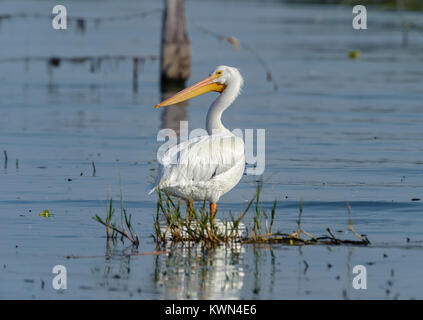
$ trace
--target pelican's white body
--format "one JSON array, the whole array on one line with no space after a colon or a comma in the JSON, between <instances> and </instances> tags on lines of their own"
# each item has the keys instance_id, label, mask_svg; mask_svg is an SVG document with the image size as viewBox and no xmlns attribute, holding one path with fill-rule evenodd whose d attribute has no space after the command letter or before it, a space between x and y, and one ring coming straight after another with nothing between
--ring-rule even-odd
<instances>
[{"instance_id":1,"label":"pelican's white body","mask_svg":"<svg viewBox=\"0 0 423 320\"><path fill-rule=\"evenodd\" d=\"M243 176L245 164L244 146L243 139L235 135L224 127L221 122L221 116L223 112L236 98L240 92L243 82L242 77L237 69L225 66L220 66L215 70L222 70L222 74L216 81L227 86L211 106L208 112L206 124L208 135L197 137L170 148L163 156L161 160L162 168L162 175L158 187L162 190L166 191L175 196L188 200L201 201L205 200L215 204L220 197L235 187Z\"/></svg>"},{"instance_id":2,"label":"pelican's white body","mask_svg":"<svg viewBox=\"0 0 423 320\"><path fill-rule=\"evenodd\" d=\"M231 190L239 182L243 175L245 162L244 153L244 145L242 139L231 134L217 134L197 137L181 144L174 146L167 151L162 159L163 169L163 174L159 183L159 187L173 195L189 200L200 201L206 200L213 203L217 202L221 196Z\"/></svg>"}]
</instances>

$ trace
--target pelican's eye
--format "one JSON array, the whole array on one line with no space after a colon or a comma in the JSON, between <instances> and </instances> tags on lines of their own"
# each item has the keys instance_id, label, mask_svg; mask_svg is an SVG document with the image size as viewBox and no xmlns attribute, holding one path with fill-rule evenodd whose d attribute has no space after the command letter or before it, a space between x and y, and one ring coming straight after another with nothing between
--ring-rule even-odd
<instances>
[{"instance_id":1,"label":"pelican's eye","mask_svg":"<svg viewBox=\"0 0 423 320\"><path fill-rule=\"evenodd\" d=\"M219 78L222 74L222 70L221 72L220 70L216 72L216 74Z\"/></svg>"}]
</instances>

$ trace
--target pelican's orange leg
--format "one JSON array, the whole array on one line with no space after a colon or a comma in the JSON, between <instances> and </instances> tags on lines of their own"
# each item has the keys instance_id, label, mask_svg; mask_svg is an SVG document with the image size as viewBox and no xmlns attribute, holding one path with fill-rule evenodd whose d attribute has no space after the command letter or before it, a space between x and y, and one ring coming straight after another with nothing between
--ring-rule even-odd
<instances>
[{"instance_id":1,"label":"pelican's orange leg","mask_svg":"<svg viewBox=\"0 0 423 320\"><path fill-rule=\"evenodd\" d=\"M217 205L216 203L210 203L210 212L214 220L215 220L216 217Z\"/></svg>"}]
</instances>

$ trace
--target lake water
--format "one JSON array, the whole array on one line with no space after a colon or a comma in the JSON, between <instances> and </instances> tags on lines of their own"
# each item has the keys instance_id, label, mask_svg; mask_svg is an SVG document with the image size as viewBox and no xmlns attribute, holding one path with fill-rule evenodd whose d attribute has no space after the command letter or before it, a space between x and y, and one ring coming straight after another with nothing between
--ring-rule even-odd
<instances>
[{"instance_id":1,"label":"lake water","mask_svg":"<svg viewBox=\"0 0 423 320\"><path fill-rule=\"evenodd\" d=\"M157 250L152 235L157 195L148 195L156 170L157 133L163 124L162 111L152 107L161 100L158 61L147 61L140 68L138 93L132 92L132 61L104 61L99 70L90 70L90 63L72 64L63 61L58 68L47 68L45 61L7 62L3 59L26 57L113 55L155 55L159 53L161 18L158 12L145 17L96 22L87 19L84 30L76 30L75 21L69 21L68 31L54 31L48 17L55 1L3 1L0 13L27 13L47 16L0 20L0 195L0 299L50 299L100 298L127 299L317 299L395 299L423 298L423 202L417 200L423 198L423 32L410 29L406 46L399 26L402 21L421 23L423 14L390 12L368 8L368 30L356 31L351 28L351 6L297 6L278 1L186 1L187 24L192 44L192 74L190 84L202 78L220 64L239 67L245 79L245 87L242 94L224 115L224 124L230 128L262 128L266 130L266 169L262 178L264 207L270 209L275 198L279 200L274 228L286 232L295 232L299 200L304 199L303 228L316 236L324 234L329 226L340 238L355 239L348 229L346 200L351 204L355 230L368 236L371 242L369 247L327 246L248 245L210 249L200 247L169 247L163 255L141 254ZM120 243L106 248L105 229L91 218L96 214L105 216L108 192L118 202L120 174L124 200L142 242L137 251ZM73 1L67 8L69 16L95 17L120 16L162 8L160 1L99 1ZM219 204L220 212L240 213L254 194L257 176L245 176L237 187L222 198ZM190 101L188 106L166 116L188 119L190 128L204 127L206 111L215 96L211 93ZM272 72L273 82L266 81L266 71L251 52L242 48L234 50L231 45L203 33L199 26L220 34L234 36L260 56ZM52 267L63 264L67 269L67 290L54 291ZM364 265L367 269L367 290L355 290L352 285L354 265ZM361 50L361 59L349 59L350 50ZM7 150L7 169L3 164L3 150ZM48 218L39 216L45 209L51 212ZM94 177L92 161L97 169Z\"/></svg>"}]
</instances>

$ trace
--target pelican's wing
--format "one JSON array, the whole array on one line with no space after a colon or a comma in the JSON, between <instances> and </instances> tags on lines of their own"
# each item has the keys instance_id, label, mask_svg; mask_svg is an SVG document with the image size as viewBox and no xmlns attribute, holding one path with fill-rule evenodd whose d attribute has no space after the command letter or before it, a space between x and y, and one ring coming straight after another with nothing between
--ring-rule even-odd
<instances>
[{"instance_id":1,"label":"pelican's wing","mask_svg":"<svg viewBox=\"0 0 423 320\"><path fill-rule=\"evenodd\" d=\"M173 185L182 185L206 182L228 171L240 162L244 162L244 144L242 139L233 135L225 134L219 134L217 135L209 135L197 137L170 148L162 157L163 173L160 184Z\"/></svg>"}]
</instances>

